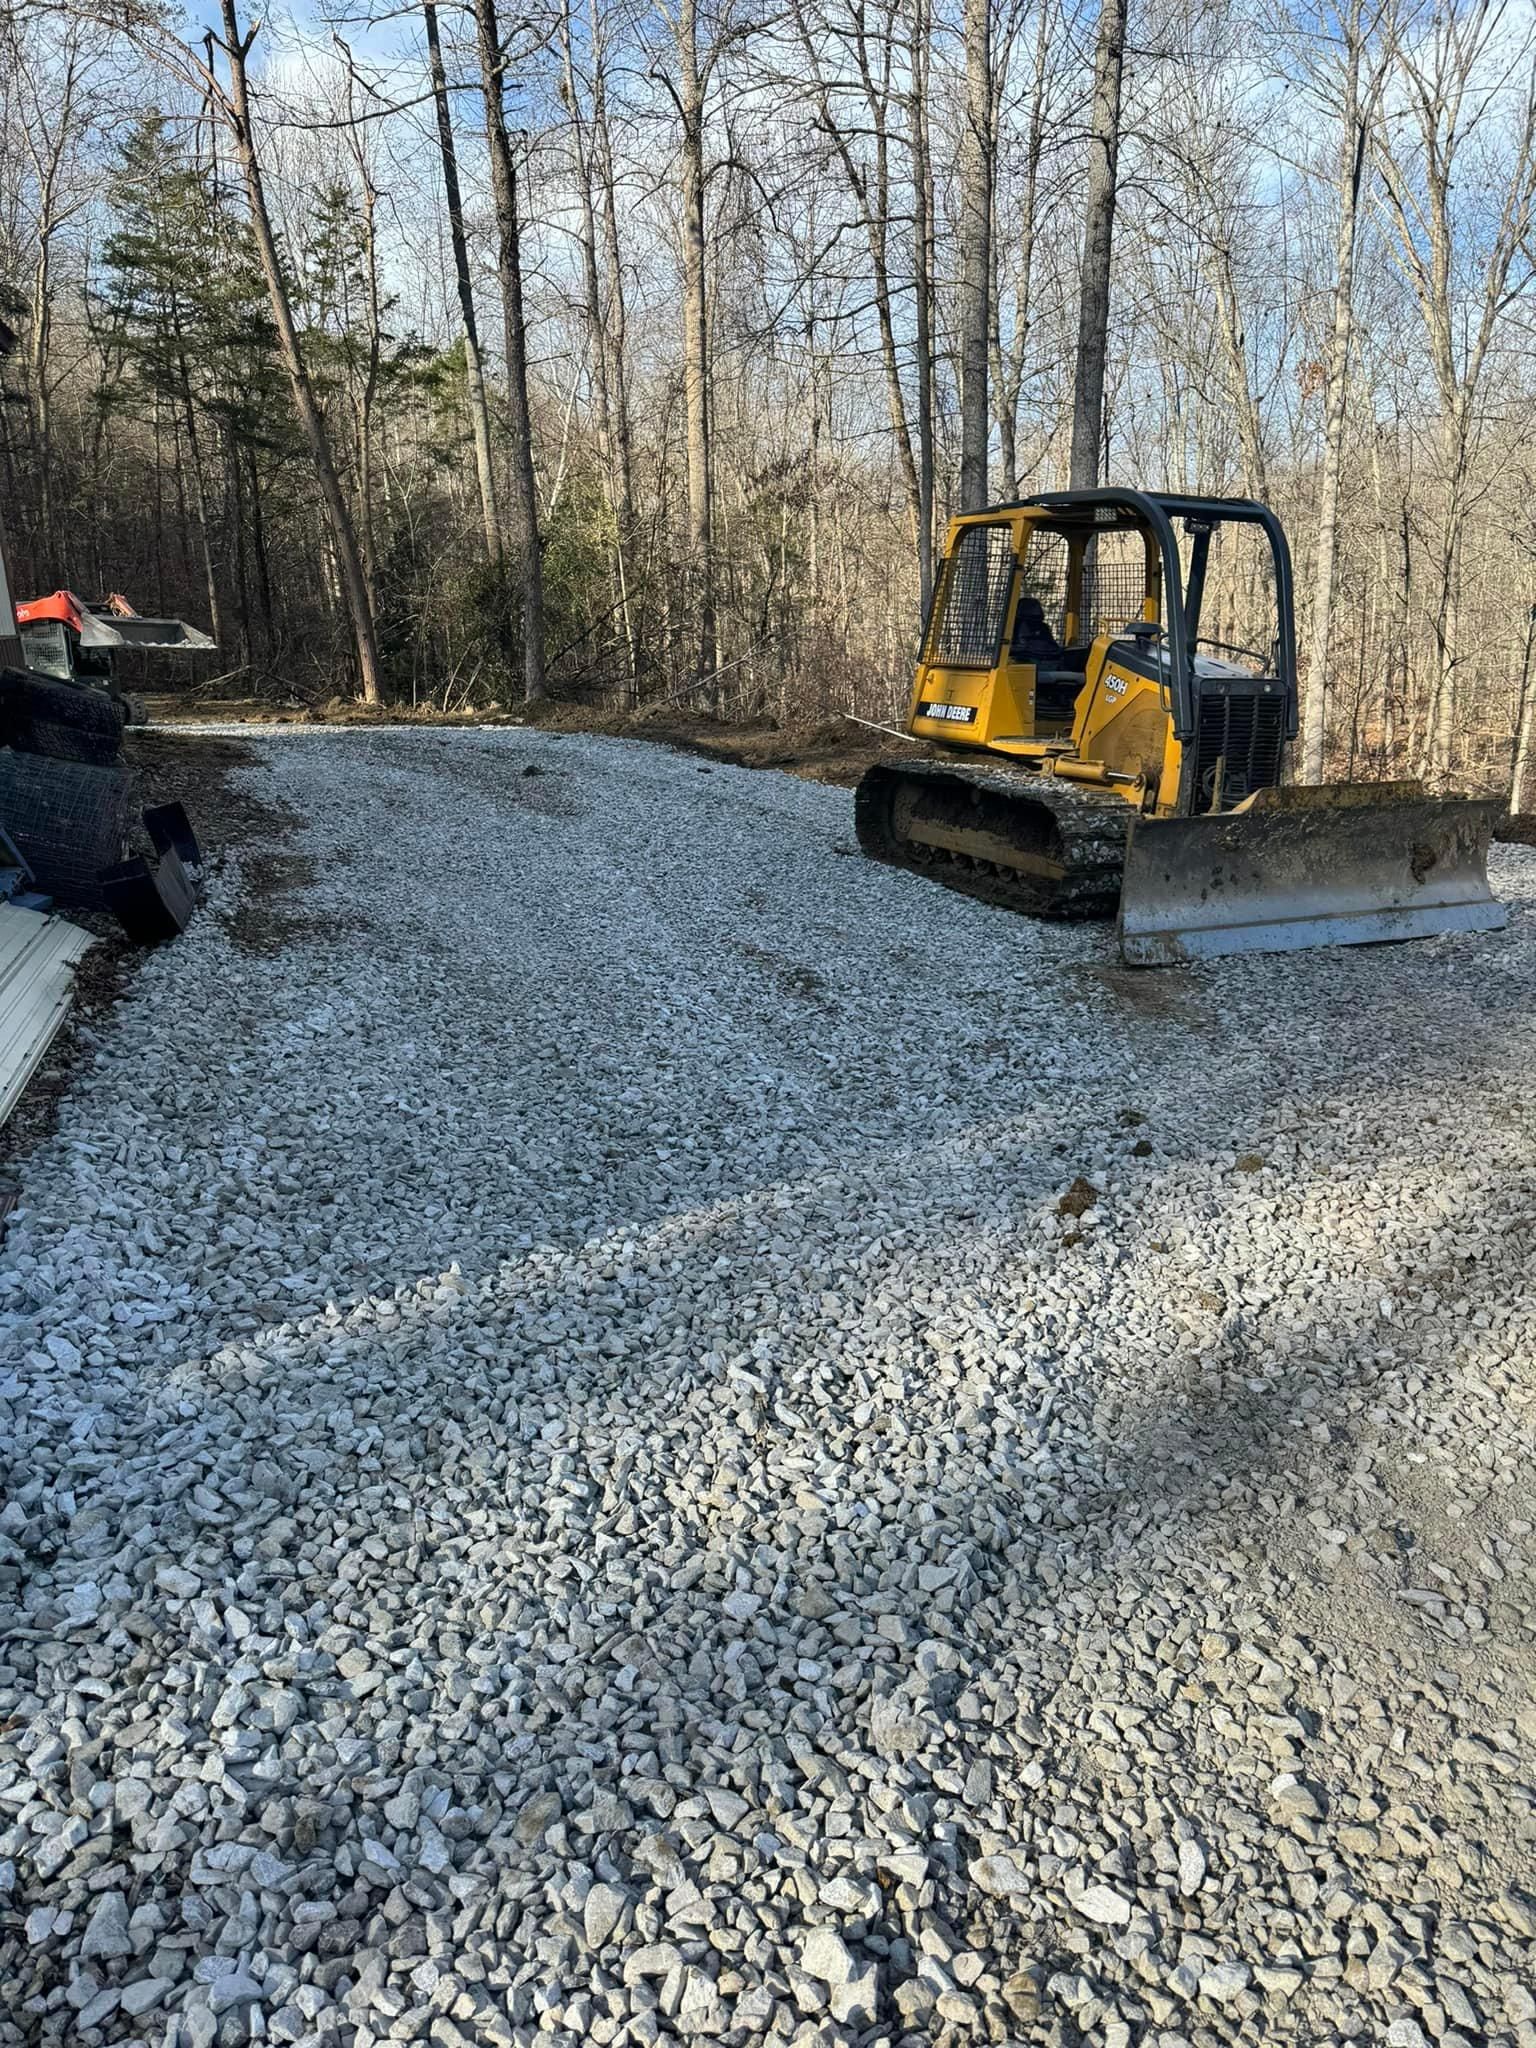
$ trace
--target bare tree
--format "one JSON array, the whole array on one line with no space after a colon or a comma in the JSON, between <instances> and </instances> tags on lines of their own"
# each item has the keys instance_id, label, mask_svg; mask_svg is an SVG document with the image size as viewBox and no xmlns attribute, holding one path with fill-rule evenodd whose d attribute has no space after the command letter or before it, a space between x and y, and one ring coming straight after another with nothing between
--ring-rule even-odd
<instances>
[{"instance_id":1,"label":"bare tree","mask_svg":"<svg viewBox=\"0 0 1536 2048\"><path fill-rule=\"evenodd\" d=\"M422 6L439 148L463 338L466 392L488 557L494 564L501 561L503 550L487 402L457 160L457 153L445 67L442 56L437 10L434 0L422 0Z\"/></svg>"},{"instance_id":2,"label":"bare tree","mask_svg":"<svg viewBox=\"0 0 1536 2048\"><path fill-rule=\"evenodd\" d=\"M999 441L999 491L1003 499L1012 499L1019 491L1018 419L1034 321L1035 254L1039 224L1040 188L1046 131L1046 102L1053 16L1050 0L1038 0L1029 90L1022 186L1019 199L1013 278L1012 333L1005 348L1000 323L1003 292L994 200L994 268L999 273L993 308L993 402Z\"/></svg>"},{"instance_id":3,"label":"bare tree","mask_svg":"<svg viewBox=\"0 0 1536 2048\"><path fill-rule=\"evenodd\" d=\"M693 666L695 681L704 682L714 674L717 662L714 544L714 480L710 391L710 348L707 263L705 124L707 95L717 47L701 40L698 0L679 0L674 14L658 1L658 10L672 33L677 77L664 80L676 107L680 126L678 168L681 217L682 324L689 566L696 623Z\"/></svg>"},{"instance_id":4,"label":"bare tree","mask_svg":"<svg viewBox=\"0 0 1536 2048\"><path fill-rule=\"evenodd\" d=\"M924 522L931 526L931 498L927 507L913 446L897 333L897 308L890 253L893 181L890 121L895 53L895 9L885 8L873 35L863 0L856 0L833 32L834 61L844 55L858 83L857 105L850 123L839 119L806 5L796 0L794 18L819 123L844 177L869 253L871 289L894 446L905 488L922 579ZM861 132L870 142L868 161L859 156L856 138Z\"/></svg>"},{"instance_id":5,"label":"bare tree","mask_svg":"<svg viewBox=\"0 0 1536 2048\"><path fill-rule=\"evenodd\" d=\"M931 23L931 0L911 0L908 76L908 123L913 199L913 284L918 426L919 556L921 601L925 613L932 593L936 473L933 317L935 207L928 119Z\"/></svg>"},{"instance_id":6,"label":"bare tree","mask_svg":"<svg viewBox=\"0 0 1536 2048\"><path fill-rule=\"evenodd\" d=\"M1354 273L1359 221L1368 163L1368 141L1383 74L1379 67L1362 91L1361 69L1368 28L1361 0L1354 0L1339 20L1344 42L1340 58L1339 122L1340 129L1331 325L1323 388L1324 416L1323 454L1318 491L1317 530L1303 715L1302 781L1315 784L1324 780L1327 730L1327 700L1333 601L1336 577L1339 507L1354 321Z\"/></svg>"},{"instance_id":7,"label":"bare tree","mask_svg":"<svg viewBox=\"0 0 1536 2048\"><path fill-rule=\"evenodd\" d=\"M38 549L45 557L52 552L54 520L53 487L53 269L57 239L68 221L88 203L92 188L69 178L70 160L79 145L83 97L88 91L92 66L85 47L85 29L77 20L63 23L46 91L35 90L18 16L12 14L4 22L6 60L23 95L19 135L33 174L35 201L31 230L33 250L28 286L28 406L38 484Z\"/></svg>"},{"instance_id":8,"label":"bare tree","mask_svg":"<svg viewBox=\"0 0 1536 2048\"><path fill-rule=\"evenodd\" d=\"M510 432L512 536L518 559L521 586L524 692L527 702L541 701L548 693L546 667L542 543L533 450L521 253L521 231L515 166L505 112L504 79L506 64L495 0L473 0L498 240L497 274L502 299Z\"/></svg>"},{"instance_id":9,"label":"bare tree","mask_svg":"<svg viewBox=\"0 0 1536 2048\"><path fill-rule=\"evenodd\" d=\"M1418 308L1439 404L1437 443L1441 500L1434 553L1435 593L1431 618L1435 665L1420 762L1431 781L1443 784L1451 774L1461 660L1462 550L1474 484L1471 467L1480 425L1479 410L1503 313L1533 282L1531 247L1536 184L1536 74L1530 26L1513 29L1504 0L1474 0L1470 7L1394 28L1391 46L1393 88L1375 122L1376 153L1401 267Z\"/></svg>"},{"instance_id":10,"label":"bare tree","mask_svg":"<svg viewBox=\"0 0 1536 2048\"><path fill-rule=\"evenodd\" d=\"M991 242L993 162L991 32L991 0L964 0L965 110L960 153L960 289L959 300L961 444L958 503L962 511L975 510L988 502L988 380L992 279Z\"/></svg>"},{"instance_id":11,"label":"bare tree","mask_svg":"<svg viewBox=\"0 0 1536 2048\"><path fill-rule=\"evenodd\" d=\"M1104 432L1104 408L1112 254L1118 178L1122 79L1128 0L1100 0L1093 79L1088 182L1084 224L1069 474L1071 488L1091 488L1098 483Z\"/></svg>"},{"instance_id":12,"label":"bare tree","mask_svg":"<svg viewBox=\"0 0 1536 2048\"><path fill-rule=\"evenodd\" d=\"M284 266L271 219L250 99L247 60L260 24L241 32L235 0L221 0L222 37L214 39L224 54L230 78L226 94L211 69L192 61L229 125L242 171L253 234L284 366L325 509L344 599L353 632L361 694L370 705L381 701L381 671L368 577L351 516L336 470L326 424L316 398L298 334Z\"/></svg>"},{"instance_id":13,"label":"bare tree","mask_svg":"<svg viewBox=\"0 0 1536 2048\"><path fill-rule=\"evenodd\" d=\"M627 341L622 271L617 242L617 203L606 102L605 59L597 0L592 0L590 23L592 67L590 117L584 105L577 74L570 0L562 0L560 31L565 91L573 142L573 172L580 200L583 313L597 406L599 436L612 524L611 555L615 606L622 623L631 687L639 686L639 652L629 564L633 508L633 461L625 363ZM598 193L602 201L604 252L608 269L606 300L600 276Z\"/></svg>"}]
</instances>

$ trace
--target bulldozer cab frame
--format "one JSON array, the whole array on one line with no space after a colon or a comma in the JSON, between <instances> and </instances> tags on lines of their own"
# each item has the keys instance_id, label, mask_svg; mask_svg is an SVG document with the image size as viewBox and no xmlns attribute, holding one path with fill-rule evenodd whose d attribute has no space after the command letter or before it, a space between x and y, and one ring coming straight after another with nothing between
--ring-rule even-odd
<instances>
[{"instance_id":1,"label":"bulldozer cab frame","mask_svg":"<svg viewBox=\"0 0 1536 2048\"><path fill-rule=\"evenodd\" d=\"M1255 669L1280 721L1276 739L1294 739L1297 721L1296 658L1291 563L1284 533L1274 514L1256 501L1108 489L1053 492L991 506L953 519L925 624L911 707L912 727L962 746L1005 747L1009 752L1054 727L1083 745L1091 701L1085 686L1104 666L1091 652L1097 641L1113 647L1117 688L1129 669L1155 685L1184 761L1177 800L1183 809L1201 803L1193 782L1210 747L1200 741L1202 686L1250 688ZM1255 528L1267 547L1273 635L1266 649L1221 649L1253 665L1245 670L1198 652L1213 538L1228 524ZM1140 537L1141 560L1105 562L1100 544L1113 533ZM1187 560L1181 556L1177 524L1188 541Z\"/></svg>"},{"instance_id":2,"label":"bulldozer cab frame","mask_svg":"<svg viewBox=\"0 0 1536 2048\"><path fill-rule=\"evenodd\" d=\"M1045 511L1051 518L1031 525L1085 536L1110 530L1140 529L1149 546L1149 605L1152 598L1154 549L1158 605L1143 614L1160 627L1174 738L1186 744L1197 731L1199 694L1193 658L1199 641L1212 538L1226 524L1256 527L1267 545L1275 604L1275 629L1269 665L1286 703L1285 737L1293 740L1297 729L1296 657L1292 568L1286 536L1274 512L1255 500L1144 493L1126 489L1106 488L1041 494L995 511ZM1190 542L1187 571L1182 561L1174 522L1181 522Z\"/></svg>"}]
</instances>

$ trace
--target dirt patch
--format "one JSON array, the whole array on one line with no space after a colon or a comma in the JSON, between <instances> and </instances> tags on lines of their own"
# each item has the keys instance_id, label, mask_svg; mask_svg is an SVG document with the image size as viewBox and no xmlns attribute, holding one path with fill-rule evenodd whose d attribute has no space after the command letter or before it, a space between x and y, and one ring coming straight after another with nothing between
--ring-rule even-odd
<instances>
[{"instance_id":1,"label":"dirt patch","mask_svg":"<svg viewBox=\"0 0 1536 2048\"><path fill-rule=\"evenodd\" d=\"M307 855L271 847L259 852L247 852L241 863L241 896L234 910L221 920L226 933L244 953L266 957L281 953L290 943L325 941L370 928L371 921L360 913L318 915L303 908L306 890L318 880L318 864Z\"/></svg>"},{"instance_id":2,"label":"dirt patch","mask_svg":"<svg viewBox=\"0 0 1536 2048\"><path fill-rule=\"evenodd\" d=\"M434 707L387 706L376 709L339 699L322 708L277 704L264 700L152 696L143 700L153 728L197 723L252 724L412 725L449 728L512 727L646 740L731 765L786 771L821 783L854 786L867 767L896 750L917 759L940 758L939 750L839 717L784 726L768 720L727 722L660 703L631 712L611 712L588 705L558 703L516 710L446 713Z\"/></svg>"},{"instance_id":3,"label":"dirt patch","mask_svg":"<svg viewBox=\"0 0 1536 2048\"><path fill-rule=\"evenodd\" d=\"M785 993L813 1001L824 999L828 989L828 982L817 970L791 960L771 950L748 942L738 944L738 949L743 955L766 968Z\"/></svg>"},{"instance_id":4,"label":"dirt patch","mask_svg":"<svg viewBox=\"0 0 1536 2048\"><path fill-rule=\"evenodd\" d=\"M572 794L572 778L541 762L512 757L509 750L476 750L467 754L463 749L427 744L413 759L413 767L451 784L455 790L472 790L503 806L553 818L572 819L585 815L585 809Z\"/></svg>"},{"instance_id":5,"label":"dirt patch","mask_svg":"<svg viewBox=\"0 0 1536 2048\"><path fill-rule=\"evenodd\" d=\"M230 850L264 840L282 840L302 823L296 814L235 784L235 772L263 765L261 756L239 741L195 734L176 735L133 726L124 735L124 760L138 775L144 804L180 799L189 813L206 860L211 863Z\"/></svg>"},{"instance_id":6,"label":"dirt patch","mask_svg":"<svg viewBox=\"0 0 1536 2048\"><path fill-rule=\"evenodd\" d=\"M1210 1019L1198 986L1191 987L1188 974L1175 975L1098 961L1069 962L1067 971L1090 985L1090 995L1099 1004L1106 993L1118 999L1126 1008L1154 1021L1176 1024L1195 1031L1210 1030Z\"/></svg>"},{"instance_id":7,"label":"dirt patch","mask_svg":"<svg viewBox=\"0 0 1536 2048\"><path fill-rule=\"evenodd\" d=\"M605 714L580 706L556 705L542 708L522 721L544 730L588 732L650 741L731 765L788 772L812 781L852 787L869 766L895 752L918 759L941 759L940 750L842 717L785 725L766 720L734 723L680 711L676 706L657 705L626 714Z\"/></svg>"},{"instance_id":8,"label":"dirt patch","mask_svg":"<svg viewBox=\"0 0 1536 2048\"><path fill-rule=\"evenodd\" d=\"M303 822L296 812L235 782L236 772L263 765L262 757L241 742L195 734L173 734L133 727L127 736L127 749L146 789L157 801L178 795L188 808L207 862L214 866L233 850L242 853L242 891L236 907L219 921L241 951L270 956L295 938L314 936L318 922L295 911L303 889L315 879L315 866L308 857L286 850L287 843Z\"/></svg>"}]
</instances>

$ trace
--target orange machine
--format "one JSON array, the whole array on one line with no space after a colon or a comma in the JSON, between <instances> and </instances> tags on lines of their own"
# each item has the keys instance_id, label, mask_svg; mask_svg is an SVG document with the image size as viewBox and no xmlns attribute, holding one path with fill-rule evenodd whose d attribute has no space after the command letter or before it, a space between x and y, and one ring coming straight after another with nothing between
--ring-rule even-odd
<instances>
[{"instance_id":1,"label":"orange machine","mask_svg":"<svg viewBox=\"0 0 1536 2048\"><path fill-rule=\"evenodd\" d=\"M15 604L17 628L28 670L59 680L84 682L112 691L115 687L117 657L124 648L181 652L214 649L212 637L178 619L142 617L117 593L96 604L88 603L69 590L58 590L47 596Z\"/></svg>"}]
</instances>

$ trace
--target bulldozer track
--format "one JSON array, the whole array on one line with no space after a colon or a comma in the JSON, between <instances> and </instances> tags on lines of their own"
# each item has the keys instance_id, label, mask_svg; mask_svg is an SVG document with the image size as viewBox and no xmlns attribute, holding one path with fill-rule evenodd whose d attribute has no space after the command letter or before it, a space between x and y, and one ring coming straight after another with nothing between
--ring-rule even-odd
<instances>
[{"instance_id":1,"label":"bulldozer track","mask_svg":"<svg viewBox=\"0 0 1536 2048\"><path fill-rule=\"evenodd\" d=\"M1113 917L1120 894L1131 809L1122 799L1061 784L1029 771L893 760L876 763L862 777L855 795L855 827L861 848L871 858L923 875L987 903L1036 917L1065 920Z\"/></svg>"}]
</instances>

